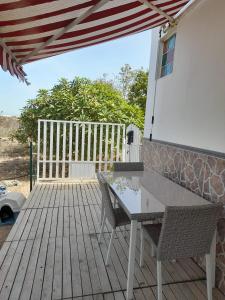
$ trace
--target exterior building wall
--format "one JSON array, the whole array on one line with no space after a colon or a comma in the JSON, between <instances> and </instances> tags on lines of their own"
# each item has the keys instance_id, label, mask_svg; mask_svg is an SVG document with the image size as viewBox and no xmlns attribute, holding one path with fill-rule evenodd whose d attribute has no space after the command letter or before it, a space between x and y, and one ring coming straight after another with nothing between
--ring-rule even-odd
<instances>
[{"instance_id":1,"label":"exterior building wall","mask_svg":"<svg viewBox=\"0 0 225 300\"><path fill-rule=\"evenodd\" d=\"M221 158L192 149L185 148L165 143L150 141L146 139L143 139L142 152L141 156L146 168L151 168L153 169L162 175L170 179L206 199L214 202L221 201L225 204L225 158ZM225 212L223 212L217 228L218 232L217 237L217 259L216 282L217 285L225 295Z\"/></svg>"},{"instance_id":2,"label":"exterior building wall","mask_svg":"<svg viewBox=\"0 0 225 300\"><path fill-rule=\"evenodd\" d=\"M198 5L181 19L177 26L176 33L176 41L174 59L174 66L172 74L166 76L155 81L157 52L159 37L157 28L152 34L150 73L150 81L146 113L144 137L148 138L151 130L151 118L153 109L154 99L155 97L155 121L152 130L153 139L161 140L186 145L225 153L225 86L224 82L225 76L225 59L223 53L225 53L225 41L224 37L225 19L224 15L225 11L225 0L202 0Z\"/></svg>"}]
</instances>

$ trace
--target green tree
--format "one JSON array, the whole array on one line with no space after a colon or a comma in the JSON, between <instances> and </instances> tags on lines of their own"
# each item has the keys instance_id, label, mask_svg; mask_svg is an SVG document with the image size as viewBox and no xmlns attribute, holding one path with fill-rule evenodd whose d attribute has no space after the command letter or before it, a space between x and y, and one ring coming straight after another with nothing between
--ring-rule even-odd
<instances>
[{"instance_id":1,"label":"green tree","mask_svg":"<svg viewBox=\"0 0 225 300\"><path fill-rule=\"evenodd\" d=\"M129 88L128 97L128 101L130 104L134 104L138 106L143 110L145 110L146 104L147 95L148 77L148 71L141 69L136 71L135 76L133 82Z\"/></svg>"},{"instance_id":2,"label":"green tree","mask_svg":"<svg viewBox=\"0 0 225 300\"><path fill-rule=\"evenodd\" d=\"M27 105L23 108L19 119L20 123L18 130L14 134L14 136L19 142L26 143L30 137L35 141L37 140L37 119L44 119L66 120L81 121L108 122L129 124L133 123L141 129L143 129L144 119L144 112L135 104L131 104L126 101L118 90L114 88L111 83L100 81L92 81L86 78L76 77L73 81L69 81L63 78L50 90L43 89L39 90L35 99L29 100L27 101Z\"/></svg>"},{"instance_id":3,"label":"green tree","mask_svg":"<svg viewBox=\"0 0 225 300\"><path fill-rule=\"evenodd\" d=\"M119 83L119 87L121 91L124 98L124 99L128 100L128 96L130 89L131 86L134 80L135 76L135 70L132 70L132 67L128 64L124 64L126 65L122 66L120 70L118 79Z\"/></svg>"}]
</instances>

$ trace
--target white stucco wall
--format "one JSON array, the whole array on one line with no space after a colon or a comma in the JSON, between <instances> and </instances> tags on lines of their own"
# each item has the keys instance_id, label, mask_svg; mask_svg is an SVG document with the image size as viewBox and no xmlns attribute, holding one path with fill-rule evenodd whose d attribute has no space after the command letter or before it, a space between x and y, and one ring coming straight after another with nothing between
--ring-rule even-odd
<instances>
[{"instance_id":1,"label":"white stucco wall","mask_svg":"<svg viewBox=\"0 0 225 300\"><path fill-rule=\"evenodd\" d=\"M152 130L153 135L153 139L161 140L225 153L225 0L203 0L200 4L183 18L177 26L177 32L174 61L174 68L173 73L157 80L155 102L155 123ZM153 89L154 80L152 79L148 96L144 135L148 138L151 130L151 120L153 101ZM156 58L152 58L150 65L150 81L155 72L154 67ZM153 53L157 47L157 42L152 33L152 46L151 53Z\"/></svg>"}]
</instances>

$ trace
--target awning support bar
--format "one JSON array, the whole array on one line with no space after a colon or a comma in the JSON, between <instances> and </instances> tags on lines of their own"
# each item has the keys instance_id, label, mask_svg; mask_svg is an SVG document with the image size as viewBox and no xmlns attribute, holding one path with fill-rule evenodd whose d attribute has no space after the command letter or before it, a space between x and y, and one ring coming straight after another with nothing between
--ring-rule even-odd
<instances>
[{"instance_id":1,"label":"awning support bar","mask_svg":"<svg viewBox=\"0 0 225 300\"><path fill-rule=\"evenodd\" d=\"M175 22L174 18L173 18L166 13L162 10L156 6L152 4L152 3L147 0L137 0L140 2L145 5L152 10L156 11L159 14L163 16L172 24L176 23Z\"/></svg>"}]
</instances>

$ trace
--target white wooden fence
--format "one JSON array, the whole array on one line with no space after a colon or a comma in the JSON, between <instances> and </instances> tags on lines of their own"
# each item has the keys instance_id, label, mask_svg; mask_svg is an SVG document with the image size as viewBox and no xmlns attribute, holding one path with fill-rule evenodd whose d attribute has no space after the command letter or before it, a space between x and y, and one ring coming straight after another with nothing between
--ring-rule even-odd
<instances>
[{"instance_id":1,"label":"white wooden fence","mask_svg":"<svg viewBox=\"0 0 225 300\"><path fill-rule=\"evenodd\" d=\"M125 149L126 139L125 124L103 123L69 121L49 120L38 120L38 133L37 166L37 179L40 180L66 178L72 178L72 169L80 164L94 164L100 170L107 170L108 166L115 161L125 161Z\"/></svg>"}]
</instances>

